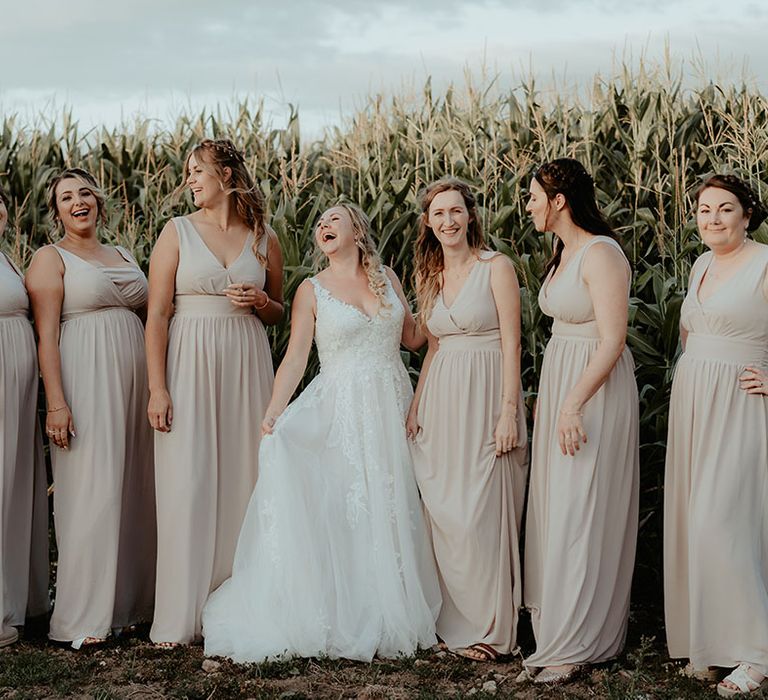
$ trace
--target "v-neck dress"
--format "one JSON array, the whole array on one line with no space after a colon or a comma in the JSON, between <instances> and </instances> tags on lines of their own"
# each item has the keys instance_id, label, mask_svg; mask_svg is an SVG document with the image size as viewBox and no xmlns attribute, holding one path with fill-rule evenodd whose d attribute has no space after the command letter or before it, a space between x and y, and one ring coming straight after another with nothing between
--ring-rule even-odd
<instances>
[{"instance_id":1,"label":"v-neck dress","mask_svg":"<svg viewBox=\"0 0 768 700\"><path fill-rule=\"evenodd\" d=\"M158 525L158 564L155 616L150 635L154 642L189 643L201 637L201 612L209 593L230 577L238 535L257 476L261 423L271 395L273 376L271 353L264 325L251 309L235 307L223 293L228 284L250 282L264 288L266 272L253 250L254 237L250 233L239 257L226 267L214 256L188 218L180 217L173 219L178 236L179 258L175 281L174 314L170 322L166 364L167 384L173 404L173 419L170 433L155 432L155 448ZM264 236L261 253L266 256L267 240Z\"/></svg>"},{"instance_id":2,"label":"v-neck dress","mask_svg":"<svg viewBox=\"0 0 768 700\"><path fill-rule=\"evenodd\" d=\"M428 370L418 410L421 429L412 447L415 473L422 496L437 563L443 601L436 633L452 650L483 642L503 654L511 652L516 644L517 613L521 603L519 532L527 474L527 437L522 396L517 406L517 428L521 446L497 458L494 433L502 409L503 369L499 320L491 285L491 251L482 252L450 308L439 294L427 324L440 345Z\"/></svg>"},{"instance_id":3,"label":"v-neck dress","mask_svg":"<svg viewBox=\"0 0 768 700\"><path fill-rule=\"evenodd\" d=\"M38 380L37 357L32 326L29 320L29 306L27 294L20 271L0 252L0 547L0 636L8 632L7 627L23 625L26 613L34 617L48 611L48 522L46 473L37 413Z\"/></svg>"},{"instance_id":4,"label":"v-neck dress","mask_svg":"<svg viewBox=\"0 0 768 700\"><path fill-rule=\"evenodd\" d=\"M768 396L746 394L737 380L748 364L768 369L768 303L762 289L768 269L768 246L760 245L757 253L705 300L698 299L699 287L713 256L710 251L699 258L692 269L690 286L681 310L681 326L688 331L687 341L676 367L671 396L665 484L664 549L665 606L667 637L671 657L690 658L696 668L711 666L732 667L743 661L768 675Z\"/></svg>"},{"instance_id":5,"label":"v-neck dress","mask_svg":"<svg viewBox=\"0 0 768 700\"><path fill-rule=\"evenodd\" d=\"M117 247L126 264L111 266L96 265L56 245L65 269L59 346L64 394L72 413L76 435L70 438L69 449L51 448L54 483L54 520L58 553L55 600L49 635L52 640L75 642L89 636L106 637L111 630L151 619L154 582L155 533L152 437L146 414L148 395L143 326L135 311L147 303L147 280L127 250Z\"/></svg>"},{"instance_id":6,"label":"v-neck dress","mask_svg":"<svg viewBox=\"0 0 768 700\"><path fill-rule=\"evenodd\" d=\"M566 396L581 377L601 343L590 292L582 277L585 253L594 245L610 245L621 253L621 246L609 237L596 236L581 248L555 278L542 286L538 300L543 313L554 318L552 333L544 354L533 435L530 486L526 524L524 605L530 609L537 651L525 660L526 667L596 663L620 654L626 635L638 524L639 475L639 406L633 359L626 346L603 385L583 407L583 424L589 441L573 456L563 455L558 444L557 423Z\"/></svg>"}]
</instances>

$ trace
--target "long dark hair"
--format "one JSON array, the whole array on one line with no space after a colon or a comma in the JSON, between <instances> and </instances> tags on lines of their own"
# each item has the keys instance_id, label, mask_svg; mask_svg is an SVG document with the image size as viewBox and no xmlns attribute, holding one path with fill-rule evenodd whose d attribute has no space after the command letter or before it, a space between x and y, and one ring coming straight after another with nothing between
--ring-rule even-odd
<instances>
[{"instance_id":1,"label":"long dark hair","mask_svg":"<svg viewBox=\"0 0 768 700\"><path fill-rule=\"evenodd\" d=\"M593 179L579 161L571 158L560 158L545 163L535 172L534 177L544 191L549 201L553 200L559 193L565 197L573 222L579 227L592 234L606 236L617 241L617 236L597 205ZM545 267L544 278L559 265L562 256L563 244L556 236L552 256Z\"/></svg>"},{"instance_id":2,"label":"long dark hair","mask_svg":"<svg viewBox=\"0 0 768 700\"><path fill-rule=\"evenodd\" d=\"M10 199L8 194L0 183L0 200L8 209L10 206Z\"/></svg>"},{"instance_id":3,"label":"long dark hair","mask_svg":"<svg viewBox=\"0 0 768 700\"><path fill-rule=\"evenodd\" d=\"M717 188L725 190L736 196L745 213L749 218L746 231L755 231L768 216L768 212L755 191L745 182L736 176L729 174L717 174L706 178L695 192L695 198L697 205L703 191L709 188Z\"/></svg>"}]
</instances>

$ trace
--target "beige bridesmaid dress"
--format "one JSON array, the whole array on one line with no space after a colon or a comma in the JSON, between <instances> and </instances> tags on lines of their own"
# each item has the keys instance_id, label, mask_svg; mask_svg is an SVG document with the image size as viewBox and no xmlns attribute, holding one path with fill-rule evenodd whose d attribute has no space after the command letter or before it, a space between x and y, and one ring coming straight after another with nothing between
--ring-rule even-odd
<instances>
[{"instance_id":1,"label":"beige bridesmaid dress","mask_svg":"<svg viewBox=\"0 0 768 700\"><path fill-rule=\"evenodd\" d=\"M8 627L24 625L25 617L45 614L48 609L48 524L46 472L37 413L38 381L37 356L33 331L29 318L29 304L21 273L4 254L0 253L0 543L2 547L0 559L0 640L9 632Z\"/></svg>"},{"instance_id":2,"label":"beige bridesmaid dress","mask_svg":"<svg viewBox=\"0 0 768 700\"><path fill-rule=\"evenodd\" d=\"M158 558L155 615L150 636L155 643L189 643L201 637L201 612L209 593L230 577L239 531L256 481L261 422L272 392L273 372L270 348L262 321L249 309L235 307L222 292L230 283L250 282L264 287L267 273L253 251L254 237L250 233L239 257L225 268L213 254L188 218L173 218L178 237L179 257L175 283L174 315L170 321L167 355L167 383L173 404L173 425L169 433L155 432L155 450L158 526ZM261 254L266 255L267 237L263 236Z\"/></svg>"},{"instance_id":3,"label":"beige bridesmaid dress","mask_svg":"<svg viewBox=\"0 0 768 700\"><path fill-rule=\"evenodd\" d=\"M619 654L625 643L638 523L639 469L639 409L633 359L626 347L603 385L583 407L583 423L588 440L573 457L561 454L556 428L564 398L579 379L599 346L600 338L589 291L581 276L584 257L592 245L610 245L621 251L620 245L608 237L596 236L579 250L553 282L544 282L538 300L543 313L554 318L551 337L544 354L533 437L530 486L526 526L524 599L532 619L537 651L524 661L527 668L601 662Z\"/></svg>"},{"instance_id":4,"label":"beige bridesmaid dress","mask_svg":"<svg viewBox=\"0 0 768 700\"><path fill-rule=\"evenodd\" d=\"M689 658L697 670L710 666L733 667L743 661L768 676L768 396L749 395L740 388L738 378L748 364L768 369L768 303L761 288L768 270L768 246L760 245L757 254L704 301L697 294L713 254L707 252L693 266L690 287L681 309L681 326L688 331L687 342L676 368L671 397L665 485L664 552L665 604L667 636L670 657Z\"/></svg>"},{"instance_id":5,"label":"beige bridesmaid dress","mask_svg":"<svg viewBox=\"0 0 768 700\"><path fill-rule=\"evenodd\" d=\"M498 316L490 282L491 260L497 253L483 250L450 308L439 294L427 325L440 344L429 368L418 409L421 429L412 447L414 467L433 544L443 601L436 633L452 649L461 649L480 642L505 655L516 646L517 617L521 599L519 532L527 473L527 437L522 396L518 405L518 433L523 445L500 457L496 457L494 431L501 412L503 384L502 352Z\"/></svg>"},{"instance_id":6,"label":"beige bridesmaid dress","mask_svg":"<svg viewBox=\"0 0 768 700\"><path fill-rule=\"evenodd\" d=\"M76 434L67 450L51 447L54 482L54 518L58 556L54 609L50 623L49 638L73 643L76 648L85 637L105 638L113 630L151 619L154 583L155 528L152 436L145 412L148 400L143 325L134 311L146 305L148 282L127 250L117 247L126 264L105 266L85 260L59 246L54 246L64 263L64 295L59 343L64 394L71 410Z\"/></svg>"}]
</instances>

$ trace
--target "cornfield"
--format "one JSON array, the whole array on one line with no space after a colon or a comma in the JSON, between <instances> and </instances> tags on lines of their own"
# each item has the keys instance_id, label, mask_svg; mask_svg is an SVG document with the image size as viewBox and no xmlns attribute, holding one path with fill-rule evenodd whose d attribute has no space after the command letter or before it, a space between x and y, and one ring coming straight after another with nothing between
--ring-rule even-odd
<instances>
[{"instance_id":1,"label":"cornfield","mask_svg":"<svg viewBox=\"0 0 768 700\"><path fill-rule=\"evenodd\" d=\"M110 196L105 238L131 248L146 270L150 249L167 218L191 210L189 201L172 202L169 195L181 182L184 158L191 146L205 137L229 137L245 151L250 169L268 200L271 222L283 246L287 300L311 270L314 257L313 226L321 210L341 197L360 204L372 219L383 259L398 272L410 291L412 247L416 231L418 190L427 182L450 173L471 182L478 194L484 226L491 245L512 257L518 271L523 295L523 386L531 406L549 326L536 304L543 267L551 251L551 236L536 233L524 212L526 186L537 163L557 156L579 157L595 177L600 205L617 230L633 268L628 341L636 361L641 404L641 520L638 579L657 587L661 553L661 491L671 373L678 349L679 311L692 261L702 251L693 220L692 191L703 176L712 172L736 172L762 191L768 140L768 104L764 96L747 87L708 85L685 89L681 76L663 68L625 68L609 80L596 80L588 96L540 94L532 80L506 93L489 80L478 86L468 77L464 85L436 96L429 81L417 97L374 97L345 124L326 131L321 139L307 144L301 137L298 112L293 111L282 129L268 124L261 103L246 103L180 117L171 129L145 121L83 133L70 115L29 127L6 115L0 135L0 177L12 192L11 223L2 246L24 267L34 250L54 237L45 212L45 188L51 174L63 166L81 165L95 173ZM269 330L276 361L287 345L288 323ZM404 358L415 375L420 356L405 353ZM763 226L755 237L766 242L768 230Z\"/></svg>"}]
</instances>

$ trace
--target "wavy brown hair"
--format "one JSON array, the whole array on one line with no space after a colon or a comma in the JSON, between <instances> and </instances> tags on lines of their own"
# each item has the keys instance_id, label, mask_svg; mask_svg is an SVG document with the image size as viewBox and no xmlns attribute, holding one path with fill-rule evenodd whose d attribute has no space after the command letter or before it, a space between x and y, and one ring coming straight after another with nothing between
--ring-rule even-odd
<instances>
[{"instance_id":1,"label":"wavy brown hair","mask_svg":"<svg viewBox=\"0 0 768 700\"><path fill-rule=\"evenodd\" d=\"M346 202L338 202L324 211L321 217L331 209L338 208L342 209L349 215L354 233L356 245L359 249L359 259L368 279L368 287L378 300L382 308L389 308L390 304L387 298L387 276L377 249L372 233L370 220L360 207Z\"/></svg>"},{"instance_id":2,"label":"wavy brown hair","mask_svg":"<svg viewBox=\"0 0 768 700\"><path fill-rule=\"evenodd\" d=\"M705 179L695 192L695 198L697 205L703 191L709 188L717 188L725 190L736 196L745 214L749 219L746 231L755 231L768 216L768 211L761 201L757 193L745 182L733 174L716 174Z\"/></svg>"},{"instance_id":3,"label":"wavy brown hair","mask_svg":"<svg viewBox=\"0 0 768 700\"><path fill-rule=\"evenodd\" d=\"M63 180L72 178L77 180L92 193L97 202L98 221L102 224L106 223L106 198L96 179L89 171L81 168L69 168L58 172L49 181L47 189L47 205L50 219L54 227L60 231L61 225L56 196L56 189Z\"/></svg>"},{"instance_id":4,"label":"wavy brown hair","mask_svg":"<svg viewBox=\"0 0 768 700\"><path fill-rule=\"evenodd\" d=\"M8 194L0 183L0 200L8 209L10 206L10 199Z\"/></svg>"},{"instance_id":5,"label":"wavy brown hair","mask_svg":"<svg viewBox=\"0 0 768 700\"><path fill-rule=\"evenodd\" d=\"M421 212L415 246L414 279L420 323L424 325L428 319L441 288L441 278L444 267L443 249L428 223L429 209L435 197L443 192L456 191L461 195L469 216L467 239L470 248L476 253L486 247L483 232L479 220L475 196L467 183L457 178L445 178L433 182L426 186L419 196Z\"/></svg>"},{"instance_id":6,"label":"wavy brown hair","mask_svg":"<svg viewBox=\"0 0 768 700\"><path fill-rule=\"evenodd\" d=\"M266 257L260 253L259 247L263 237L267 235L265 198L253 179L246 166L244 156L229 139L205 139L190 152L185 161L182 183L174 193L177 198L185 189L188 176L190 159L193 155L204 169L206 165L219 181L224 192L229 196L238 216L254 234L255 239L253 247L254 253L264 267L267 263ZM224 168L229 168L231 173L228 178Z\"/></svg>"}]
</instances>

